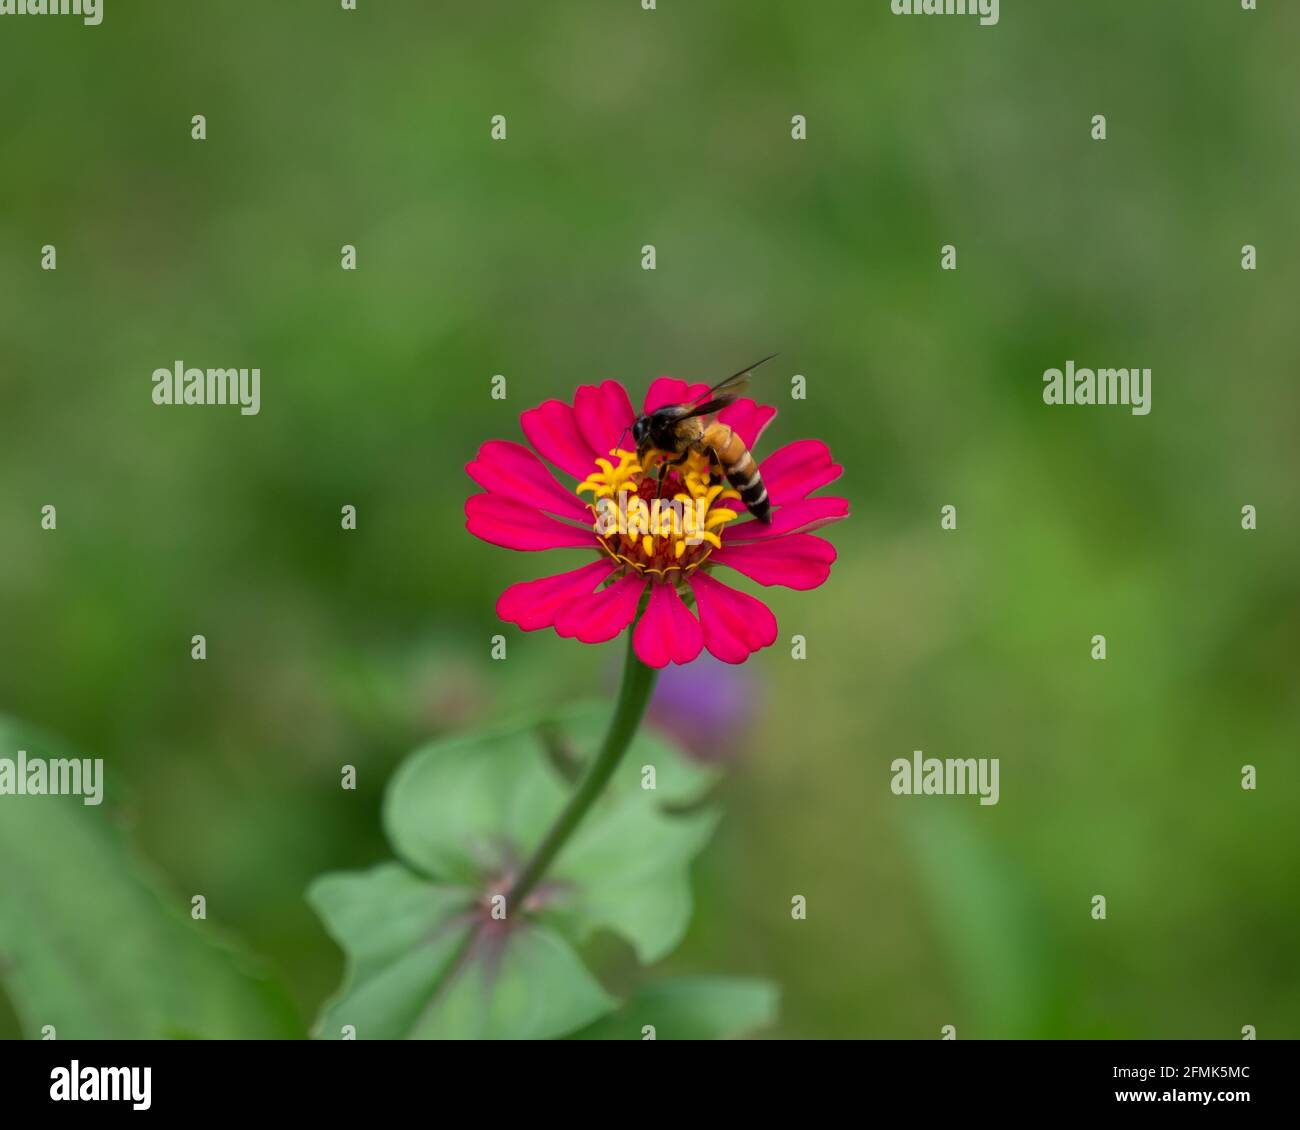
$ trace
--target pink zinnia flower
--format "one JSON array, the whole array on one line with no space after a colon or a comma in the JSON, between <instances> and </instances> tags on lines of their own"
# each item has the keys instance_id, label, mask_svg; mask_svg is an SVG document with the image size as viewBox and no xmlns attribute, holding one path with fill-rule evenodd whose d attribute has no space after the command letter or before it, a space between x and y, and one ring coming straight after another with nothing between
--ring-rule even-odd
<instances>
[{"instance_id":1,"label":"pink zinnia flower","mask_svg":"<svg viewBox=\"0 0 1300 1130\"><path fill-rule=\"evenodd\" d=\"M685 505L659 514L651 533L605 532L598 504L620 497L650 501L660 494L656 467L642 468L627 438L635 416L626 390L615 380L578 388L572 405L553 399L521 414L522 430L535 450L575 485L563 487L534 451L513 441L487 441L465 470L484 491L466 500L467 530L491 544L522 551L577 547L594 551L597 559L572 571L509 586L496 603L498 616L528 632L552 626L559 635L593 644L613 639L638 617L632 642L638 658L651 667L690 663L705 648L718 659L737 664L777 638L776 618L762 601L728 586L713 575L718 565L733 569L761 585L807 590L823 584L836 557L834 546L807 532L848 516L846 498L809 496L843 473L821 440L801 440L780 448L759 464L772 508L770 524L752 519L719 470L697 453L666 472L661 496ZM777 409L741 398L717 414L752 450ZM643 403L646 414L666 404L690 402L709 387L663 376L653 382ZM682 513L692 522L702 513L704 523L683 531Z\"/></svg>"}]
</instances>

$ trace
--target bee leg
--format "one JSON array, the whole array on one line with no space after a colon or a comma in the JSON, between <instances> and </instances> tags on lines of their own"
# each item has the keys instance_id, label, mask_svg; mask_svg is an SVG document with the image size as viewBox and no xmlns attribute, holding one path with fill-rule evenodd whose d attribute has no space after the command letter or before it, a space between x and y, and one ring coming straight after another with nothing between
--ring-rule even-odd
<instances>
[{"instance_id":1,"label":"bee leg","mask_svg":"<svg viewBox=\"0 0 1300 1130\"><path fill-rule=\"evenodd\" d=\"M662 461L659 468L657 490L656 497L662 498L664 478L668 467L679 465L684 462L689 454L689 449L675 460L666 460Z\"/></svg>"}]
</instances>

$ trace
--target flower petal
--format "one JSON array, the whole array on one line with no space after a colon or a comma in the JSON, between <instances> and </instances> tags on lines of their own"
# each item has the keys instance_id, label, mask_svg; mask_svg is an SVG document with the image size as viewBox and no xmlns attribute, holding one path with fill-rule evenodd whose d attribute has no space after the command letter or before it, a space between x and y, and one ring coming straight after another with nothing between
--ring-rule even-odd
<instances>
[{"instance_id":1,"label":"flower petal","mask_svg":"<svg viewBox=\"0 0 1300 1130\"><path fill-rule=\"evenodd\" d=\"M753 449L762 433L777 413L777 408L770 406L760 405L750 398L743 398L730 405L718 413L718 420L732 428L749 449Z\"/></svg>"},{"instance_id":2,"label":"flower petal","mask_svg":"<svg viewBox=\"0 0 1300 1130\"><path fill-rule=\"evenodd\" d=\"M805 499L813 491L839 478L844 468L833 461L828 446L820 440L806 439L791 443L771 453L759 467L773 505L784 505Z\"/></svg>"},{"instance_id":3,"label":"flower petal","mask_svg":"<svg viewBox=\"0 0 1300 1130\"><path fill-rule=\"evenodd\" d=\"M473 480L491 493L509 497L541 510L580 520L590 520L591 511L576 495L568 492L555 480L550 471L529 448L514 442L494 440L482 444L474 461L466 465L466 471Z\"/></svg>"},{"instance_id":4,"label":"flower petal","mask_svg":"<svg viewBox=\"0 0 1300 1130\"><path fill-rule=\"evenodd\" d=\"M818 497L805 499L780 506L773 511L770 523L764 523L755 519L728 525L725 536L726 543L730 544L768 540L811 530L842 519L848 515L848 499L833 497Z\"/></svg>"},{"instance_id":5,"label":"flower petal","mask_svg":"<svg viewBox=\"0 0 1300 1130\"><path fill-rule=\"evenodd\" d=\"M656 583L651 586L649 603L634 631L633 643L637 656L649 666L660 668L671 662L679 664L689 663L698 656L703 646L703 633L699 622L682 601L672 583Z\"/></svg>"},{"instance_id":6,"label":"flower petal","mask_svg":"<svg viewBox=\"0 0 1300 1130\"><path fill-rule=\"evenodd\" d=\"M595 462L596 454L581 433L574 410L569 404L556 400L550 400L521 414L520 421L525 435L536 450L549 462L580 481L597 468Z\"/></svg>"},{"instance_id":7,"label":"flower petal","mask_svg":"<svg viewBox=\"0 0 1300 1130\"><path fill-rule=\"evenodd\" d=\"M593 530L567 524L547 515L528 505L503 495L487 493L471 495L465 502L467 529L476 536L492 544L515 550L530 551L567 547L595 548L595 536Z\"/></svg>"},{"instance_id":8,"label":"flower petal","mask_svg":"<svg viewBox=\"0 0 1300 1130\"><path fill-rule=\"evenodd\" d=\"M727 544L712 553L709 560L735 569L756 582L765 586L780 585L798 590L808 590L820 586L828 577L831 565L836 559L836 550L828 541L808 534L797 534L768 542L756 542L735 546Z\"/></svg>"},{"instance_id":9,"label":"flower petal","mask_svg":"<svg viewBox=\"0 0 1300 1130\"><path fill-rule=\"evenodd\" d=\"M612 379L595 386L581 386L576 391L574 409L578 427L586 442L599 457L607 456L633 422L634 416L629 397L622 385Z\"/></svg>"},{"instance_id":10,"label":"flower petal","mask_svg":"<svg viewBox=\"0 0 1300 1130\"><path fill-rule=\"evenodd\" d=\"M710 386L703 384L690 384L677 378L659 377L651 384L644 401L643 412L649 413L667 404L686 403L707 392Z\"/></svg>"},{"instance_id":11,"label":"flower petal","mask_svg":"<svg viewBox=\"0 0 1300 1130\"><path fill-rule=\"evenodd\" d=\"M517 624L524 632L552 626L557 614L567 605L577 600L589 598L599 582L610 574L615 564L607 558L603 558L569 572L511 585L501 595L496 604L497 615L503 620Z\"/></svg>"},{"instance_id":12,"label":"flower petal","mask_svg":"<svg viewBox=\"0 0 1300 1130\"><path fill-rule=\"evenodd\" d=\"M597 643L607 641L620 633L634 618L646 580L640 574L632 574L593 594L573 601L559 611L555 618L554 627L559 635L566 638L576 638L585 643Z\"/></svg>"},{"instance_id":13,"label":"flower petal","mask_svg":"<svg viewBox=\"0 0 1300 1130\"><path fill-rule=\"evenodd\" d=\"M774 615L762 601L719 582L708 575L696 571L689 579L696 599L705 647L718 659L734 664L743 662L754 652L773 643L777 635L777 623Z\"/></svg>"}]
</instances>

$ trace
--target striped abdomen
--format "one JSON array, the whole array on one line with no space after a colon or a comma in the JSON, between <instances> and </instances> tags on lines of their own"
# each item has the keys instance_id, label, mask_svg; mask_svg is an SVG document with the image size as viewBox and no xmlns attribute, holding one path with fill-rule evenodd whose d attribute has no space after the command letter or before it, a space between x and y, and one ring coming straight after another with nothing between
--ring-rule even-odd
<instances>
[{"instance_id":1,"label":"striped abdomen","mask_svg":"<svg viewBox=\"0 0 1300 1130\"><path fill-rule=\"evenodd\" d=\"M758 520L770 522L770 506L767 492L755 460L740 437L727 425L715 422L706 427L699 444L714 453L730 485L738 491L745 506Z\"/></svg>"}]
</instances>

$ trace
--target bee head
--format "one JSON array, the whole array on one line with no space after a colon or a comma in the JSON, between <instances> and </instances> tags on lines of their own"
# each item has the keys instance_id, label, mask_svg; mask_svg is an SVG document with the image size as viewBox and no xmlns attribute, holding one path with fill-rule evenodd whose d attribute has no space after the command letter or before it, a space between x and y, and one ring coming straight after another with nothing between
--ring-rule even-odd
<instances>
[{"instance_id":1,"label":"bee head","mask_svg":"<svg viewBox=\"0 0 1300 1130\"><path fill-rule=\"evenodd\" d=\"M648 440L650 428L650 418L646 415L642 415L636 420L632 426L632 437L639 449Z\"/></svg>"}]
</instances>

